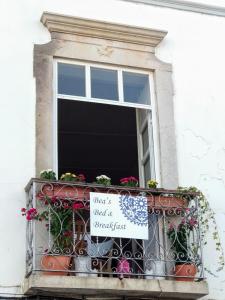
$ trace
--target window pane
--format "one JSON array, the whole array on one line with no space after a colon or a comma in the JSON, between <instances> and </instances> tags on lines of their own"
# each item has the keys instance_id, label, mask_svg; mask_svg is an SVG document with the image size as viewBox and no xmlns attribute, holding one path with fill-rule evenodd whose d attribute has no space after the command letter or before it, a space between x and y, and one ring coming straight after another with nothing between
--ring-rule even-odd
<instances>
[{"instance_id":1,"label":"window pane","mask_svg":"<svg viewBox=\"0 0 225 300\"><path fill-rule=\"evenodd\" d=\"M148 75L128 72L123 72L123 81L124 97L124 101L126 102L130 102L140 104L150 104L150 96L149 83L149 79Z\"/></svg>"},{"instance_id":2,"label":"window pane","mask_svg":"<svg viewBox=\"0 0 225 300\"><path fill-rule=\"evenodd\" d=\"M114 100L118 100L118 90L117 75L117 71L97 68L91 68L91 97L96 98Z\"/></svg>"},{"instance_id":3,"label":"window pane","mask_svg":"<svg viewBox=\"0 0 225 300\"><path fill-rule=\"evenodd\" d=\"M149 151L149 142L148 131L148 127L146 126L142 133L142 137L143 149L143 157L148 149Z\"/></svg>"},{"instance_id":4,"label":"window pane","mask_svg":"<svg viewBox=\"0 0 225 300\"><path fill-rule=\"evenodd\" d=\"M80 96L85 96L85 67L83 66L73 65L69 64L59 63L58 66L58 93L62 94Z\"/></svg>"},{"instance_id":5,"label":"window pane","mask_svg":"<svg viewBox=\"0 0 225 300\"><path fill-rule=\"evenodd\" d=\"M150 159L149 156L144 165L144 180L147 187L147 182L150 178L151 179L150 164Z\"/></svg>"}]
</instances>

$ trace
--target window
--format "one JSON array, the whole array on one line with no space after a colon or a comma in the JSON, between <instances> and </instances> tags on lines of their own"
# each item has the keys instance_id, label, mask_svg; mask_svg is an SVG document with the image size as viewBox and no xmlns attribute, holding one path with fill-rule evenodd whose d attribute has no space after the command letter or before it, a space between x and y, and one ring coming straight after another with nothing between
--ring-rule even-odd
<instances>
[{"instance_id":1,"label":"window","mask_svg":"<svg viewBox=\"0 0 225 300\"><path fill-rule=\"evenodd\" d=\"M145 166L145 173L147 178L149 169L146 165L150 165L150 172L155 162L156 178L164 188L174 188L178 185L176 149L173 110L172 69L171 65L160 61L155 55L155 49L168 33L164 31L137 27L80 18L50 13L44 13L41 20L51 34L51 41L46 44L34 46L34 76L36 80L36 93L37 97L36 116L36 174L38 175L41 170L58 166L58 160L56 148L58 139L55 127L57 113L56 96L60 99L76 100L81 102L105 104L113 106L132 108L139 116L141 111L149 112L147 131L144 123L136 125L138 142L138 157L143 156L139 164ZM56 91L57 77L53 88L53 77L54 62L57 57L59 64L58 74L60 78L59 90ZM154 149L152 144L145 144L146 155L141 149L141 141L146 135L154 137ZM78 84L70 86L75 78ZM88 65L84 62L94 62ZM138 115L135 120L140 120ZM155 160L152 154L154 150ZM55 101L53 110L53 101ZM143 137L139 138L142 133Z\"/></svg>"},{"instance_id":2,"label":"window","mask_svg":"<svg viewBox=\"0 0 225 300\"><path fill-rule=\"evenodd\" d=\"M54 64L57 77L55 106L57 125L55 129L56 168L59 176L66 171L85 173L89 182L93 182L98 174L105 174L111 177L114 184L119 184L119 179L123 177L132 176L138 177L143 187L147 180L155 177L155 170L152 119L152 73L131 69L126 69L104 65L92 65L85 63L70 61L58 61Z\"/></svg>"}]
</instances>

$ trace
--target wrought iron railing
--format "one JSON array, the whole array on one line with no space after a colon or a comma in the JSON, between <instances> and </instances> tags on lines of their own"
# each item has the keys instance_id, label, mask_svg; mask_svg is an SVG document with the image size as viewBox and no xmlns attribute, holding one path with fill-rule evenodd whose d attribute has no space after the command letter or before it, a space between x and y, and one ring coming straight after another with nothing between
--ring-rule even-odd
<instances>
[{"instance_id":1,"label":"wrought iron railing","mask_svg":"<svg viewBox=\"0 0 225 300\"><path fill-rule=\"evenodd\" d=\"M27 198L27 206L23 213L27 219L27 248L26 253L27 275L38 271L42 274L88 276L99 277L99 276L136 278L149 279L154 278L161 279L192 280L200 280L204 278L202 259L201 234L200 227L200 217L198 213L198 198L196 194L182 193L173 190L132 188L116 186L107 187L95 184L31 179L26 188ZM126 195L133 197L141 196L147 198L148 214L148 226L149 240L144 240L126 238L90 236L90 192Z\"/></svg>"}]
</instances>

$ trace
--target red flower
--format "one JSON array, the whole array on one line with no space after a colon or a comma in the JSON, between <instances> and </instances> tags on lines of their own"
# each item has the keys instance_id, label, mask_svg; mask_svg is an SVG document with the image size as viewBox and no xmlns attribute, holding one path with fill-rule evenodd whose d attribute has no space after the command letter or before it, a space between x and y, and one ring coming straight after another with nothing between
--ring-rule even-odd
<instances>
[{"instance_id":1,"label":"red flower","mask_svg":"<svg viewBox=\"0 0 225 300\"><path fill-rule=\"evenodd\" d=\"M193 226L197 225L197 220L196 219L192 217L189 221L189 225L192 227L195 227Z\"/></svg>"},{"instance_id":2,"label":"red flower","mask_svg":"<svg viewBox=\"0 0 225 300\"><path fill-rule=\"evenodd\" d=\"M68 209L70 208L70 203L69 202L65 200L64 202L63 200L63 208Z\"/></svg>"},{"instance_id":3,"label":"red flower","mask_svg":"<svg viewBox=\"0 0 225 300\"><path fill-rule=\"evenodd\" d=\"M127 183L128 182L128 178L123 178L119 180L121 181L119 182L123 183Z\"/></svg>"},{"instance_id":4,"label":"red flower","mask_svg":"<svg viewBox=\"0 0 225 300\"><path fill-rule=\"evenodd\" d=\"M66 237L71 237L72 235L72 231L66 230L68 231L66 231L62 234Z\"/></svg>"},{"instance_id":5,"label":"red flower","mask_svg":"<svg viewBox=\"0 0 225 300\"><path fill-rule=\"evenodd\" d=\"M51 199L51 201L53 204L57 201L57 197L55 196L54 195Z\"/></svg>"},{"instance_id":6,"label":"red flower","mask_svg":"<svg viewBox=\"0 0 225 300\"><path fill-rule=\"evenodd\" d=\"M128 178L130 181L138 182L138 181L135 177L131 176Z\"/></svg>"},{"instance_id":7,"label":"red flower","mask_svg":"<svg viewBox=\"0 0 225 300\"><path fill-rule=\"evenodd\" d=\"M26 212L26 208L21 208L21 212Z\"/></svg>"},{"instance_id":8,"label":"red flower","mask_svg":"<svg viewBox=\"0 0 225 300\"><path fill-rule=\"evenodd\" d=\"M84 208L84 204L82 203L73 203L72 207L73 209L74 210L79 209L83 209Z\"/></svg>"},{"instance_id":9,"label":"red flower","mask_svg":"<svg viewBox=\"0 0 225 300\"><path fill-rule=\"evenodd\" d=\"M83 174L79 174L78 177L79 181L84 182L86 179L84 175Z\"/></svg>"},{"instance_id":10,"label":"red flower","mask_svg":"<svg viewBox=\"0 0 225 300\"><path fill-rule=\"evenodd\" d=\"M22 215L26 215L26 219L29 221L36 218L38 214L37 210L35 209L37 208L30 208L30 209L26 211L27 212Z\"/></svg>"},{"instance_id":11,"label":"red flower","mask_svg":"<svg viewBox=\"0 0 225 300\"><path fill-rule=\"evenodd\" d=\"M131 177L127 177L120 179L120 183L121 185L134 187L138 185L138 179L137 179L133 176L129 176Z\"/></svg>"}]
</instances>

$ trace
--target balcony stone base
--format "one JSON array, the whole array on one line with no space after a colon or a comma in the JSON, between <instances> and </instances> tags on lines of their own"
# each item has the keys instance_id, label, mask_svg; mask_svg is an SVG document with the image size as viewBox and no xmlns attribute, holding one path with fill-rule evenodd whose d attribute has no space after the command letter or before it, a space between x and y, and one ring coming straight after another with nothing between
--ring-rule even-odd
<instances>
[{"instance_id":1,"label":"balcony stone base","mask_svg":"<svg viewBox=\"0 0 225 300\"><path fill-rule=\"evenodd\" d=\"M115 300L128 299L132 296L132 299L156 299L160 298L169 300L170 299L198 299L203 296L208 294L208 287L206 281L196 282L186 282L170 280L140 279L135 279L125 278L121 280L117 278L99 277L96 278L92 277L64 276L53 276L32 274L24 280L23 289L24 294L29 295L40 295L72 298L89 300L87 299Z\"/></svg>"}]
</instances>

